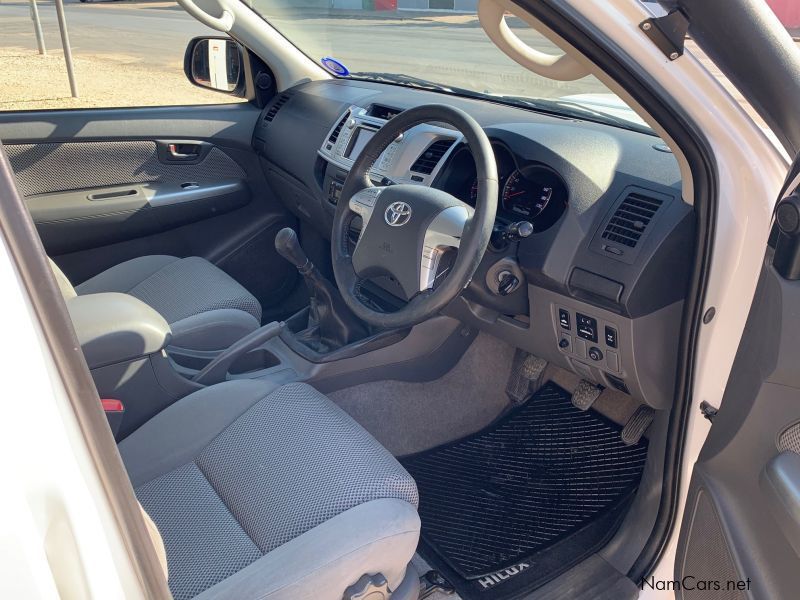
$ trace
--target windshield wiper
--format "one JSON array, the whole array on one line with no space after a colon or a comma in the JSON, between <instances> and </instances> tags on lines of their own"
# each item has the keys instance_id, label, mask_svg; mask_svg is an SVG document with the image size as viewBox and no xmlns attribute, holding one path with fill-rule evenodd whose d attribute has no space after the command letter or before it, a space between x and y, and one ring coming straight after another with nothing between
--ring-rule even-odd
<instances>
[{"instance_id":1,"label":"windshield wiper","mask_svg":"<svg viewBox=\"0 0 800 600\"><path fill-rule=\"evenodd\" d=\"M647 126L589 107L577 102L560 99L537 99L514 96L500 96L500 101L511 103L556 115L576 118L611 125L637 132L652 135L656 135L654 131Z\"/></svg>"}]
</instances>

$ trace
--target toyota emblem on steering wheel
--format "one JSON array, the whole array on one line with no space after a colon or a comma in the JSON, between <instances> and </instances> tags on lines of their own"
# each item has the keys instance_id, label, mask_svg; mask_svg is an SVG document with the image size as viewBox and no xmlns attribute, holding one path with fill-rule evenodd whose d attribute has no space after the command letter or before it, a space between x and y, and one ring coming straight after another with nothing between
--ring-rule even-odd
<instances>
[{"instance_id":1,"label":"toyota emblem on steering wheel","mask_svg":"<svg viewBox=\"0 0 800 600\"><path fill-rule=\"evenodd\" d=\"M387 224L394 227L398 227L404 225L409 222L412 212L411 208L407 203L398 201L389 205L385 212L385 220Z\"/></svg>"}]
</instances>

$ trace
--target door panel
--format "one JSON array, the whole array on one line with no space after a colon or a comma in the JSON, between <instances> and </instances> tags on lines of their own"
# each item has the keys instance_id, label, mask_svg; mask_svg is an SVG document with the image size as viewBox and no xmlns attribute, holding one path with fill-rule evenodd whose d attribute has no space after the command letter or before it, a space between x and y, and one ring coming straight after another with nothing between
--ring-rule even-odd
<instances>
[{"instance_id":1,"label":"door panel","mask_svg":"<svg viewBox=\"0 0 800 600\"><path fill-rule=\"evenodd\" d=\"M677 589L676 598L690 600L710 597L710 592L729 599L796 597L800 584L800 396L800 269L800 198L794 190L800 180L800 158L793 165L784 190L791 192L777 205L775 225L749 315L718 413L713 417L711 429L694 466L682 523L675 566L675 579L695 583L692 589ZM697 588L697 581L708 581L722 588Z\"/></svg>"},{"instance_id":2,"label":"door panel","mask_svg":"<svg viewBox=\"0 0 800 600\"><path fill-rule=\"evenodd\" d=\"M145 254L198 255L220 266L258 297L267 315L281 314L280 305L297 283L296 272L274 251L273 240L278 229L296 222L266 184L257 156L251 150L251 136L259 111L248 103L232 105L6 113L0 113L0 132L22 191L47 251L76 284L120 262Z\"/></svg>"}]
</instances>

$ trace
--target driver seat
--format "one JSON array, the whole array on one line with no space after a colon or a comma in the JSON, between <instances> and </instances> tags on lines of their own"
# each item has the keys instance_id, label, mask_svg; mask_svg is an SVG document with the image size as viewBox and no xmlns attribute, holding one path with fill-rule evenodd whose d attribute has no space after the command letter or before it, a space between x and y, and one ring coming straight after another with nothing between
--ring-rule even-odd
<instances>
[{"instance_id":1,"label":"driver seat","mask_svg":"<svg viewBox=\"0 0 800 600\"><path fill-rule=\"evenodd\" d=\"M419 539L418 494L414 480L385 448L330 400L306 384L296 383L280 386L261 380L238 380L219 384L193 393L164 410L119 444L120 453L139 501L160 532L166 554L169 587L176 600L220 598L286 600L340 600L350 598L416 600L419 588L415 569L408 567Z\"/></svg>"}]
</instances>

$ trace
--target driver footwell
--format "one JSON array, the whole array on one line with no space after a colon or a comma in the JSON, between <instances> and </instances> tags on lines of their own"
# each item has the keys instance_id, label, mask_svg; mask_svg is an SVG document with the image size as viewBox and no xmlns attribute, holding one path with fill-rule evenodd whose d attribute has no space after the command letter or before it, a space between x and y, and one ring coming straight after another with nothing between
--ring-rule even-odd
<instances>
[{"instance_id":1,"label":"driver footwell","mask_svg":"<svg viewBox=\"0 0 800 600\"><path fill-rule=\"evenodd\" d=\"M400 460L416 481L420 492L419 511L422 521L421 555L450 581L464 599L498 600L517 597L551 580L601 548L615 532L637 488L646 459L647 439L629 447L620 440L621 427L593 411L581 411L572 406L570 393L550 381L537 391L526 403L483 430L468 437Z\"/></svg>"}]
</instances>

